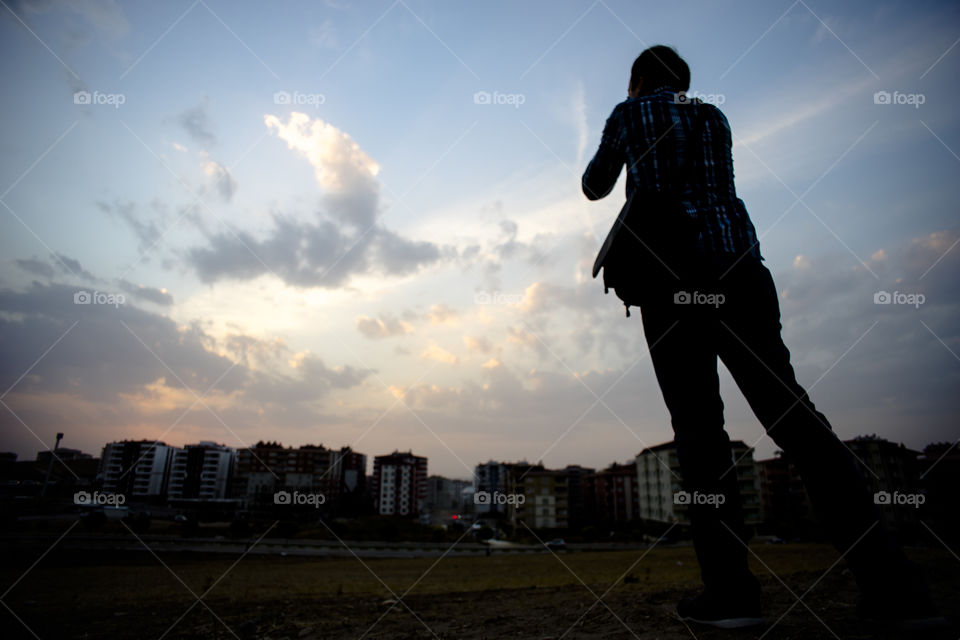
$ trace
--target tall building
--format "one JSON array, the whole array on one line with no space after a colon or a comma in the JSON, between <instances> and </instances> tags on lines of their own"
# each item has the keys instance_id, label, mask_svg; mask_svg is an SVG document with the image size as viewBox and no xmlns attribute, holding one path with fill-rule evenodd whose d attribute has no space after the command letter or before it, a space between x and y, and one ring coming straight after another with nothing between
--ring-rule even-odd
<instances>
[{"instance_id":1,"label":"tall building","mask_svg":"<svg viewBox=\"0 0 960 640\"><path fill-rule=\"evenodd\" d=\"M915 495L920 493L919 466L920 452L909 449L900 443L894 443L874 435L857 437L844 442L860 462L858 466L872 494L904 495ZM877 502L886 525L892 529L898 530L917 527L919 519L919 509L912 506L894 504L893 500L886 502L881 498Z\"/></svg>"},{"instance_id":2,"label":"tall building","mask_svg":"<svg viewBox=\"0 0 960 640\"><path fill-rule=\"evenodd\" d=\"M474 479L475 495L483 493L491 496L496 493L503 494L508 493L509 476L509 468L506 463L491 461L475 466ZM512 515L512 510L505 504L494 504L479 502L475 504L475 511L477 518L488 517L501 517L509 519Z\"/></svg>"},{"instance_id":3,"label":"tall building","mask_svg":"<svg viewBox=\"0 0 960 640\"><path fill-rule=\"evenodd\" d=\"M85 453L80 450L61 447L57 447L55 457L53 450L39 450L36 456L36 461L42 463L49 463L52 456L55 461L63 461L92 459L92 455Z\"/></svg>"},{"instance_id":4,"label":"tall building","mask_svg":"<svg viewBox=\"0 0 960 640\"><path fill-rule=\"evenodd\" d=\"M513 477L511 483L512 488L511 495L522 496L522 500L517 500L514 514L515 520L531 528L567 528L569 524L569 477L566 471L546 469L541 465L518 464L510 466Z\"/></svg>"},{"instance_id":5,"label":"tall building","mask_svg":"<svg viewBox=\"0 0 960 640\"><path fill-rule=\"evenodd\" d=\"M923 513L924 523L928 524L944 541L960 541L960 491L957 490L960 485L960 447L955 443L944 442L930 444L923 449L923 457L920 463L921 472L919 476L922 490L926 497Z\"/></svg>"},{"instance_id":6,"label":"tall building","mask_svg":"<svg viewBox=\"0 0 960 640\"><path fill-rule=\"evenodd\" d=\"M394 454L375 456L372 484L375 512L381 515L416 516L425 511L428 490L427 475L427 458L413 455L412 452L402 453L395 451Z\"/></svg>"},{"instance_id":7,"label":"tall building","mask_svg":"<svg viewBox=\"0 0 960 640\"><path fill-rule=\"evenodd\" d=\"M197 444L188 445L174 450L167 495L171 499L206 500L222 500L229 497L236 456L235 449L209 441L204 441Z\"/></svg>"},{"instance_id":8,"label":"tall building","mask_svg":"<svg viewBox=\"0 0 960 640\"><path fill-rule=\"evenodd\" d=\"M778 534L791 536L806 533L815 520L813 510L800 475L794 466L778 451L776 457L757 462L761 501L761 513L763 522L774 527Z\"/></svg>"},{"instance_id":9,"label":"tall building","mask_svg":"<svg viewBox=\"0 0 960 640\"><path fill-rule=\"evenodd\" d=\"M470 486L470 482L465 480L447 478L443 476L431 475L428 479L428 486L426 506L428 511L448 511L459 512L463 510L463 494L466 487Z\"/></svg>"},{"instance_id":10,"label":"tall building","mask_svg":"<svg viewBox=\"0 0 960 640\"><path fill-rule=\"evenodd\" d=\"M367 466L367 456L353 450L348 445L336 452L339 481L339 486L335 509L337 513L350 516L356 516L368 514L370 507L366 470Z\"/></svg>"},{"instance_id":11,"label":"tall building","mask_svg":"<svg viewBox=\"0 0 960 640\"><path fill-rule=\"evenodd\" d=\"M365 475L366 457L346 447L339 450L328 449L321 445L304 445L298 448L286 447L277 442L260 442L252 447L238 450L234 483L234 496L254 505L272 505L278 492L319 494L323 496L323 511L335 511L343 507L353 507L344 498L365 492Z\"/></svg>"},{"instance_id":12,"label":"tall building","mask_svg":"<svg viewBox=\"0 0 960 640\"><path fill-rule=\"evenodd\" d=\"M108 443L103 448L98 476L102 491L109 493L120 493L129 497L164 497L166 494L174 448L163 443L146 440L139 441L124 441Z\"/></svg>"},{"instance_id":13,"label":"tall building","mask_svg":"<svg viewBox=\"0 0 960 640\"><path fill-rule=\"evenodd\" d=\"M680 519L673 496L682 489L679 463L673 441L645 449L636 458L636 470L638 482L638 496L639 518L646 520L665 522L673 522Z\"/></svg>"},{"instance_id":14,"label":"tall building","mask_svg":"<svg viewBox=\"0 0 960 640\"><path fill-rule=\"evenodd\" d=\"M636 458L638 485L638 500L641 519L665 522L677 522L689 525L688 505L676 497L682 490L682 477L676 451L675 442L670 442L644 449ZM741 441L731 441L731 463L737 475L745 523L756 524L761 522L761 509L759 480L751 448Z\"/></svg>"},{"instance_id":15,"label":"tall building","mask_svg":"<svg viewBox=\"0 0 960 640\"><path fill-rule=\"evenodd\" d=\"M595 509L595 497L591 480L595 473L595 469L582 467L578 465L569 465L563 469L567 479L568 526L573 529L579 529L591 523Z\"/></svg>"},{"instance_id":16,"label":"tall building","mask_svg":"<svg viewBox=\"0 0 960 640\"><path fill-rule=\"evenodd\" d=\"M639 489L637 465L634 461L623 464L614 463L607 468L595 474L591 480L594 493L595 514L598 521L605 524L629 521L640 518L639 497Z\"/></svg>"}]
</instances>

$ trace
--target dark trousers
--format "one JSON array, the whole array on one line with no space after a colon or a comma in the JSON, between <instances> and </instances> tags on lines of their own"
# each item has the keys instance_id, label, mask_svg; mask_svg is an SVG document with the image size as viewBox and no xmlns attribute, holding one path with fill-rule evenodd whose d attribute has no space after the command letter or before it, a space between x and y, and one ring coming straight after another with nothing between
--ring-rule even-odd
<instances>
[{"instance_id":1,"label":"dark trousers","mask_svg":"<svg viewBox=\"0 0 960 640\"><path fill-rule=\"evenodd\" d=\"M724 362L765 430L800 473L813 506L829 530L833 542L851 566L863 591L883 588L897 579L907 567L905 558L879 520L879 514L851 451L842 443L795 378L788 350L782 341L778 295L769 271L759 260L747 258L728 271L730 261L700 265L681 278L661 274L640 305L643 325L656 375L671 417L684 488L688 493L723 494L722 506L714 506L720 499L689 505L693 540L706 589L725 593L757 590L759 584L750 573L739 488L728 436L724 428L723 405L719 392L718 357Z\"/></svg>"}]
</instances>

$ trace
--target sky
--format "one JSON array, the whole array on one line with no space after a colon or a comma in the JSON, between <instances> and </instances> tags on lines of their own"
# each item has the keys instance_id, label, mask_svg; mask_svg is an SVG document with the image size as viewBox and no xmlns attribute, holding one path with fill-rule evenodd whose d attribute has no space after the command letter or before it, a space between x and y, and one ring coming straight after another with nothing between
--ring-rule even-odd
<instances>
[{"instance_id":1,"label":"sky","mask_svg":"<svg viewBox=\"0 0 960 640\"><path fill-rule=\"evenodd\" d=\"M605 119L625 96L631 62L647 45L674 45L692 68L691 93L722 108L732 127L737 188L761 236L761 249L780 293L783 333L799 379L842 439L871 433L915 448L960 437L960 247L960 129L956 115L960 58L960 6L946 2L619 2L615 0L475 3L413 0L256 3L207 0L150 3L101 0L4 0L0 9L0 130L0 449L30 460L63 432L62 445L97 455L106 441L142 438L180 445L208 439L241 448L262 440L353 448L371 457L403 449L428 457L430 473L469 478L475 465L491 459L601 468L673 437L652 369L638 312L625 319L621 303L589 275L593 257L624 199L624 177L606 199L589 203L580 192L580 175L596 149ZM766 459L776 449L720 364L727 430Z\"/></svg>"}]
</instances>

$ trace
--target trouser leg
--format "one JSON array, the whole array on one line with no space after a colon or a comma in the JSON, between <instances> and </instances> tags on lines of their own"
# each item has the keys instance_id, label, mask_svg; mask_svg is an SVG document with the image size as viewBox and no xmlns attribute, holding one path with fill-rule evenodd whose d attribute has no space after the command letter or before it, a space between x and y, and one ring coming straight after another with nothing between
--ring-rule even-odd
<instances>
[{"instance_id":1,"label":"trouser leg","mask_svg":"<svg viewBox=\"0 0 960 640\"><path fill-rule=\"evenodd\" d=\"M657 379L671 416L684 490L690 495L715 496L707 502L689 505L693 541L706 589L721 592L757 591L757 582L748 569L743 520L736 471L731 471L732 457L729 437L724 429L723 406L719 391L717 365L715 313L697 306L674 304L672 291L663 291L641 306L644 329Z\"/></svg>"},{"instance_id":2,"label":"trouser leg","mask_svg":"<svg viewBox=\"0 0 960 640\"><path fill-rule=\"evenodd\" d=\"M799 471L814 507L827 526L834 544L852 566L861 588L868 591L903 570L906 560L884 527L854 455L839 439L824 415L818 411L806 392L796 381L788 350L782 341L778 296L769 272L760 262L744 264L726 277L727 302L720 310L720 331L718 335L718 353L768 434Z\"/></svg>"}]
</instances>

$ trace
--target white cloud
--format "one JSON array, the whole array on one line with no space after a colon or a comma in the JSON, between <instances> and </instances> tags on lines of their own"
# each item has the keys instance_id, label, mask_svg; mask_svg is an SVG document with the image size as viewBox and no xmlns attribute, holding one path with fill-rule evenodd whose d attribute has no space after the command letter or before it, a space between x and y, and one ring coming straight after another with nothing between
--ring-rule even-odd
<instances>
[{"instance_id":1,"label":"white cloud","mask_svg":"<svg viewBox=\"0 0 960 640\"><path fill-rule=\"evenodd\" d=\"M421 353L421 358L437 361L448 364L456 364L458 361L457 357L449 351L435 344L431 344Z\"/></svg>"},{"instance_id":2,"label":"white cloud","mask_svg":"<svg viewBox=\"0 0 960 640\"><path fill-rule=\"evenodd\" d=\"M237 188L237 184L228 168L213 160L207 160L203 165L203 169L204 173L212 183L223 200L228 203L232 200L234 194Z\"/></svg>"},{"instance_id":3,"label":"white cloud","mask_svg":"<svg viewBox=\"0 0 960 640\"><path fill-rule=\"evenodd\" d=\"M377 318L373 318L366 316L361 316L357 317L355 324L358 331L367 338L377 339L408 334L414 331L412 325L388 314L380 314Z\"/></svg>"}]
</instances>

